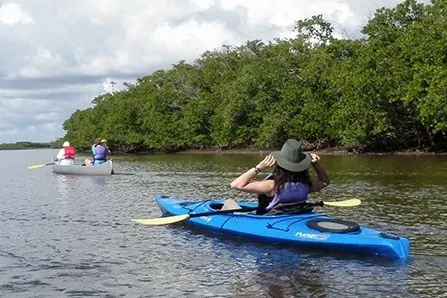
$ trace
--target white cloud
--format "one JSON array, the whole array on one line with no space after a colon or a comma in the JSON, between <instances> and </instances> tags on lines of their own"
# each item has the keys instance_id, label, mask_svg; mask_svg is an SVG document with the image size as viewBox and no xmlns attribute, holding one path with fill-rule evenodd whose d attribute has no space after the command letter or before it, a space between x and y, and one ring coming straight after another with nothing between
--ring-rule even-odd
<instances>
[{"instance_id":1,"label":"white cloud","mask_svg":"<svg viewBox=\"0 0 447 298\"><path fill-rule=\"evenodd\" d=\"M24 59L27 59L29 64L24 67L12 76L9 73L9 78L21 77L28 78L50 77L54 77L56 75L60 75L61 70L66 66L65 62L61 55L56 53L52 53L49 49L42 47L38 47L36 51Z\"/></svg>"},{"instance_id":2,"label":"white cloud","mask_svg":"<svg viewBox=\"0 0 447 298\"><path fill-rule=\"evenodd\" d=\"M156 28L153 32L151 37L154 45L157 49L169 54L177 54L181 50L182 54L188 58L194 57L199 53L207 49L214 49L224 44L232 44L239 41L237 37L231 32L228 29L222 22L218 21L207 23L200 23L195 20L190 20L175 26L166 23Z\"/></svg>"},{"instance_id":3,"label":"white cloud","mask_svg":"<svg viewBox=\"0 0 447 298\"><path fill-rule=\"evenodd\" d=\"M100 26L104 25L104 20L102 18L96 17L91 17L90 20L91 24L95 25Z\"/></svg>"},{"instance_id":4,"label":"white cloud","mask_svg":"<svg viewBox=\"0 0 447 298\"><path fill-rule=\"evenodd\" d=\"M22 10L21 5L17 3L4 3L0 8L0 23L3 23L9 25L22 24L33 23L32 19L28 14L23 11Z\"/></svg>"},{"instance_id":5,"label":"white cloud","mask_svg":"<svg viewBox=\"0 0 447 298\"><path fill-rule=\"evenodd\" d=\"M167 67L181 60L192 61L205 51L217 48L224 44L237 45L253 39L271 40L275 37L291 37L295 21L321 13L338 30L334 33L341 36L341 30L348 32L350 36L359 36L359 29L378 7L385 6L395 6L399 0L226 0L140 0L124 1L118 0L34 1L16 0L4 2L0 9L0 35L2 39L0 51L0 143L22 140L41 141L53 140L63 135L62 124L76 109L84 109L91 106L91 100L98 94L112 91L111 81L116 81L113 92L122 89L122 82L132 82L138 77L149 74L158 69Z\"/></svg>"}]
</instances>

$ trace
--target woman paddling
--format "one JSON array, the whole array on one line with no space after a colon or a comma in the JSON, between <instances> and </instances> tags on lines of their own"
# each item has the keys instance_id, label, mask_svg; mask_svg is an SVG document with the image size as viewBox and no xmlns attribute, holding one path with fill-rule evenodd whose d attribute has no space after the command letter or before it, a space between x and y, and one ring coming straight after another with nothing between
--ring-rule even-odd
<instances>
[{"instance_id":1,"label":"woman paddling","mask_svg":"<svg viewBox=\"0 0 447 298\"><path fill-rule=\"evenodd\" d=\"M258 194L258 206L256 214L264 214L271 211L280 204L303 203L307 200L309 193L318 191L329 185L330 180L327 174L319 162L320 158L319 155L303 153L301 149L301 143L294 139L288 139L282 147L281 151L275 151L268 155L256 166L242 174L231 183L229 187L245 192ZM273 166L275 166L272 174L268 176L262 181L251 181L256 175ZM317 175L316 179L311 179L308 170L311 164Z\"/></svg>"}]
</instances>

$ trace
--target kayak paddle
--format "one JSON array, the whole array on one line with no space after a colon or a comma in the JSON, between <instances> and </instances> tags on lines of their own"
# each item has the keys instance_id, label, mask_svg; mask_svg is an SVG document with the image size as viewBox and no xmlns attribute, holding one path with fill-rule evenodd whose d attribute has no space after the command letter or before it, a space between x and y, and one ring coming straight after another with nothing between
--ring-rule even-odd
<instances>
[{"instance_id":1,"label":"kayak paddle","mask_svg":"<svg viewBox=\"0 0 447 298\"><path fill-rule=\"evenodd\" d=\"M34 169L44 167L49 165L53 165L55 163L53 162L51 163L42 164L30 166L29 165L28 169Z\"/></svg>"},{"instance_id":2,"label":"kayak paddle","mask_svg":"<svg viewBox=\"0 0 447 298\"><path fill-rule=\"evenodd\" d=\"M321 201L322 205L318 204L317 206L325 206L344 207L350 207L357 206L361 204L361 200L357 199L350 199L348 200L331 202L327 202Z\"/></svg>"},{"instance_id":3,"label":"kayak paddle","mask_svg":"<svg viewBox=\"0 0 447 298\"><path fill-rule=\"evenodd\" d=\"M256 208L246 208L242 209L232 209L228 210L214 211L199 213L193 213L173 216L163 217L151 219L131 219L132 222L134 222L145 225L161 225L174 223L179 222L195 217L207 216L238 212L248 212L256 210ZM350 207L357 206L361 204L361 200L357 199L351 199L347 200L334 202L323 202L323 201L312 203L308 203L309 206L323 206L346 207Z\"/></svg>"},{"instance_id":4,"label":"kayak paddle","mask_svg":"<svg viewBox=\"0 0 447 298\"><path fill-rule=\"evenodd\" d=\"M246 208L242 209L232 209L206 212L186 214L173 216L163 217L152 219L131 219L131 221L146 225L161 225L174 223L179 222L195 217L208 216L222 214L238 212L248 212L256 210L256 208Z\"/></svg>"}]
</instances>

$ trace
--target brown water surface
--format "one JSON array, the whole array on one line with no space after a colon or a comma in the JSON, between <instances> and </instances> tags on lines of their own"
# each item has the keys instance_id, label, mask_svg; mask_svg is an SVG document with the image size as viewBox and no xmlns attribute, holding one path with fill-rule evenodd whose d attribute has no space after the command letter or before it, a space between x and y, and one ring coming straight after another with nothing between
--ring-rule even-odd
<instances>
[{"instance_id":1,"label":"brown water surface","mask_svg":"<svg viewBox=\"0 0 447 298\"><path fill-rule=\"evenodd\" d=\"M136 225L129 219L160 217L160 212L154 201L155 195L164 194L194 200L210 198L232 198L238 200L253 200L252 196L229 190L228 183L242 172L255 165L263 156L256 154L207 155L195 154L139 156L113 156L116 175L109 177L62 176L53 174L50 167L28 170L26 166L49 162L55 150L30 150L26 151L0 151L1 182L0 191L0 296L9 297L296 297L445 297L447 293L447 207L447 156L322 156L322 163L330 175L333 184L321 192L312 196L312 200L339 200L358 198L362 200L361 206L348 208L327 207L319 210L332 216L346 219L407 237L411 242L411 259L403 262L264 244L211 234L179 225L152 227Z\"/></svg>"}]
</instances>

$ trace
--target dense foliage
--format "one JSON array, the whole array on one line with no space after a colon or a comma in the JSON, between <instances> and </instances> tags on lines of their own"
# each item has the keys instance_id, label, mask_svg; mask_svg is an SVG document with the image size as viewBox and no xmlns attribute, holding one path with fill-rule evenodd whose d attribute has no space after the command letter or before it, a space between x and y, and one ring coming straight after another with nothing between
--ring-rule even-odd
<instances>
[{"instance_id":1,"label":"dense foliage","mask_svg":"<svg viewBox=\"0 0 447 298\"><path fill-rule=\"evenodd\" d=\"M429 4L421 4L413 0L406 0L394 7L379 9L362 30L363 38L351 40L334 38L332 26L320 16L298 21L295 27L296 36L291 39L277 39L266 44L256 39L238 47L224 45L222 49L204 52L192 65L181 61L168 70L160 70L139 79L134 85L126 83L126 90L97 96L92 102L94 106L85 110L77 110L63 125L67 135L63 137L78 147L88 148L95 137L105 137L116 151L147 151L156 150L171 151L206 148L267 148L278 147L289 137L300 139L311 149L340 146L353 151L378 151L401 150L412 148L441 150L445 147L447 127L447 31L447 0L434 0Z\"/></svg>"}]
</instances>

